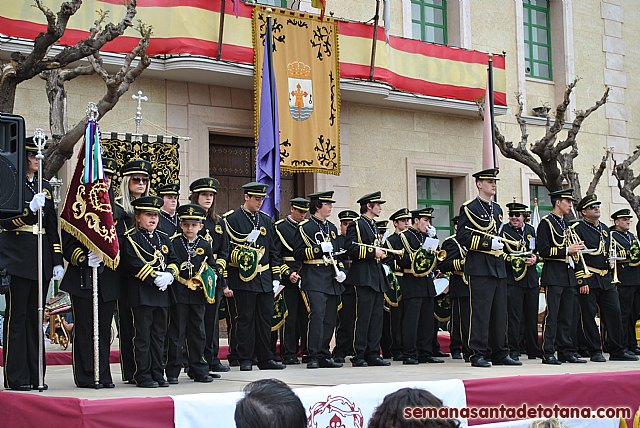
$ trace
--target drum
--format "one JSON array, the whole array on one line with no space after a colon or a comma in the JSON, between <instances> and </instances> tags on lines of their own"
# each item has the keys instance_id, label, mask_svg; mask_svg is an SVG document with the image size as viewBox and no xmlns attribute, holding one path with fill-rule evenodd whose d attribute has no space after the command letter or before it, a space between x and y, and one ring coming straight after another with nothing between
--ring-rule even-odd
<instances>
[{"instance_id":1,"label":"drum","mask_svg":"<svg viewBox=\"0 0 640 428\"><path fill-rule=\"evenodd\" d=\"M434 317L439 322L446 322L450 320L451 314L451 301L448 293L449 279L445 277L435 279L434 283L436 291L436 295L434 305Z\"/></svg>"},{"instance_id":2,"label":"drum","mask_svg":"<svg viewBox=\"0 0 640 428\"><path fill-rule=\"evenodd\" d=\"M434 283L436 291L436 296L438 296L444 293L448 293L449 279L445 277L441 277L443 278L435 278Z\"/></svg>"}]
</instances>

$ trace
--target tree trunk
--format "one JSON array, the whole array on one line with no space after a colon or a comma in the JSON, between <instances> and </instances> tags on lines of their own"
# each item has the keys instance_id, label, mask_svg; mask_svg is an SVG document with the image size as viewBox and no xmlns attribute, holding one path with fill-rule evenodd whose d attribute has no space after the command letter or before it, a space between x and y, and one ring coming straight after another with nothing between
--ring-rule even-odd
<instances>
[{"instance_id":1,"label":"tree trunk","mask_svg":"<svg viewBox=\"0 0 640 428\"><path fill-rule=\"evenodd\" d=\"M18 83L17 78L13 75L9 75L4 77L0 80L0 112L7 113L13 113L15 101L16 88Z\"/></svg>"}]
</instances>

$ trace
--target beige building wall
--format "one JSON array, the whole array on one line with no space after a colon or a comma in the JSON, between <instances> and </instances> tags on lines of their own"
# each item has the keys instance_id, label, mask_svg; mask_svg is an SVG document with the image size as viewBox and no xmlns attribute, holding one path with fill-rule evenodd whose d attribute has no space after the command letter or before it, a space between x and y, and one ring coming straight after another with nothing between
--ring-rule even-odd
<instances>
[{"instance_id":1,"label":"beige building wall","mask_svg":"<svg viewBox=\"0 0 640 428\"><path fill-rule=\"evenodd\" d=\"M631 77L640 74L640 52L633 48L639 30L640 12L635 0L551 0L554 82L525 78L522 66L522 5L520 0L449 0L449 38L452 44L489 52L506 52L508 114L496 117L496 122L508 141L519 142L521 134L514 116L516 110L515 93L523 94L530 144L545 135L544 121L532 117L532 107L543 105L555 106L560 102L566 84L576 76L581 79L574 92L568 120L573 120L574 111L589 108L602 96L607 84L611 87L610 102L588 118L579 135L579 156L575 161L584 193L589 183L593 166L599 163L606 147L614 148L616 159L622 159L639 144L640 122L639 114L640 84ZM416 175L445 176L453 178L455 212L461 203L476 195L470 174L481 168L482 119L461 111L428 111L409 105L404 108L379 106L343 100L341 110L341 141L342 173L339 177L314 174L312 182L315 190L335 189L337 202L334 211L355 207L355 199L366 193L380 189L387 202L383 214L385 218L399 207L417 205ZM165 131L178 135L191 137L191 141L181 143L180 156L183 199L187 197L189 181L209 174L209 133L253 136L253 97L250 83L243 89L200 83L162 80L158 77L137 80L111 113L100 122L103 130L133 131L136 102L129 97L139 89L151 99L143 105L143 132L156 133ZM500 177L498 200L503 206L514 198L529 204L529 184L539 184L539 180L524 166L499 155ZM47 125L47 104L42 80L34 79L19 86L15 112L26 116L30 127ZM68 123L74 123L83 115L87 101L94 101L103 94L102 82L94 77L81 77L68 84ZM347 1L328 0L328 9L341 18L365 21L373 16L375 0ZM603 219L608 220L610 212L627 204L618 195L615 180L610 178L611 164L596 190L603 203ZM392 0L391 34L410 36L410 0ZM566 138L566 130L558 138Z\"/></svg>"}]
</instances>

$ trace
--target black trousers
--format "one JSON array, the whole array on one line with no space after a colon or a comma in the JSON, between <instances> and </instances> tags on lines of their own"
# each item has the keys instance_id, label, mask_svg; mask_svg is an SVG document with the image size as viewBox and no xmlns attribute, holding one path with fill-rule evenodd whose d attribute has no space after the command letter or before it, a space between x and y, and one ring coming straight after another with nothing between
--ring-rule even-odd
<instances>
[{"instance_id":1,"label":"black trousers","mask_svg":"<svg viewBox=\"0 0 640 428\"><path fill-rule=\"evenodd\" d=\"M433 336L435 320L434 315L434 297L425 297L423 298L411 298L402 300L404 314L402 322L402 357L407 358L429 357L433 355Z\"/></svg>"},{"instance_id":2,"label":"black trousers","mask_svg":"<svg viewBox=\"0 0 640 428\"><path fill-rule=\"evenodd\" d=\"M301 291L296 284L292 284L285 280L286 285L283 291L288 313L281 331L281 346L280 353L283 358L296 358L298 353L299 344L302 339L303 351L306 351L308 312L302 297Z\"/></svg>"},{"instance_id":3,"label":"black trousers","mask_svg":"<svg viewBox=\"0 0 640 428\"><path fill-rule=\"evenodd\" d=\"M333 350L333 357L344 358L349 355L355 355L354 346L354 337L356 305L355 292L355 286L346 284L345 290L341 296L342 307L338 313L338 317L336 331L336 344Z\"/></svg>"},{"instance_id":4,"label":"black trousers","mask_svg":"<svg viewBox=\"0 0 640 428\"><path fill-rule=\"evenodd\" d=\"M10 288L6 296L6 305L3 330L4 382L5 388L12 388L24 385L38 385L39 381L38 368L39 355L38 342L39 337L38 314L38 281L31 280L12 275ZM43 375L46 364L43 357ZM42 296L47 296L46 286Z\"/></svg>"},{"instance_id":5,"label":"black trousers","mask_svg":"<svg viewBox=\"0 0 640 428\"><path fill-rule=\"evenodd\" d=\"M370 287L366 286L355 286L356 307L356 311L354 337L354 344L355 358L370 360L380 357L380 341L382 336L383 320L383 310L384 293L376 291Z\"/></svg>"},{"instance_id":6,"label":"black trousers","mask_svg":"<svg viewBox=\"0 0 640 428\"><path fill-rule=\"evenodd\" d=\"M72 306L74 323L72 352L73 358L73 373L76 386L94 385L93 319L93 301L72 296ZM116 301L104 302L99 296L98 301L98 325L99 347L99 384L112 383L109 358L110 354L111 326Z\"/></svg>"},{"instance_id":7,"label":"black trousers","mask_svg":"<svg viewBox=\"0 0 640 428\"><path fill-rule=\"evenodd\" d=\"M620 286L617 288L618 292L621 312L622 324L622 343L628 349L632 349L638 346L637 343L635 327L637 321L640 316L640 286Z\"/></svg>"},{"instance_id":8,"label":"black trousers","mask_svg":"<svg viewBox=\"0 0 640 428\"><path fill-rule=\"evenodd\" d=\"M237 349L238 361L251 362L255 355L260 363L274 358L270 345L271 329L274 301L273 293L269 292L263 293L258 293L236 290L234 290L234 297L237 313L235 314L234 327L234 339Z\"/></svg>"},{"instance_id":9,"label":"black trousers","mask_svg":"<svg viewBox=\"0 0 640 428\"><path fill-rule=\"evenodd\" d=\"M400 302L398 306L393 306L385 304L385 308L383 314L383 332L381 340L381 348L385 358L402 358L402 302Z\"/></svg>"},{"instance_id":10,"label":"black trousers","mask_svg":"<svg viewBox=\"0 0 640 428\"><path fill-rule=\"evenodd\" d=\"M471 314L470 319L469 346L471 354L471 359L482 357L500 360L506 357L508 352L506 345L507 313L507 290L506 279L483 276L471 276L469 280Z\"/></svg>"},{"instance_id":11,"label":"black trousers","mask_svg":"<svg viewBox=\"0 0 640 428\"><path fill-rule=\"evenodd\" d=\"M205 345L205 304L174 304L170 309L170 319L168 331L168 357L165 369L167 377L178 377L182 368L184 346L186 341L186 349L188 357L189 371L195 378L201 378L208 375L209 365L204 357Z\"/></svg>"},{"instance_id":12,"label":"black trousers","mask_svg":"<svg viewBox=\"0 0 640 428\"><path fill-rule=\"evenodd\" d=\"M134 347L135 369L134 377L137 383L153 380L160 380L164 379L164 342L167 331L168 308L162 307L140 306L132 307L134 326Z\"/></svg>"},{"instance_id":13,"label":"black trousers","mask_svg":"<svg viewBox=\"0 0 640 428\"><path fill-rule=\"evenodd\" d=\"M450 326L451 332L450 352L460 352L469 355L468 343L469 341L470 309L469 296L462 296L460 297L455 297L451 299L452 304L451 309L452 313Z\"/></svg>"},{"instance_id":14,"label":"black trousers","mask_svg":"<svg viewBox=\"0 0 640 428\"><path fill-rule=\"evenodd\" d=\"M218 356L219 350L219 311L223 296L224 296L222 287L216 287L215 296L216 301L212 304L206 304L205 308L204 317L205 336L206 336L204 351L204 357L210 368L220 363L220 360Z\"/></svg>"},{"instance_id":15,"label":"black trousers","mask_svg":"<svg viewBox=\"0 0 640 428\"><path fill-rule=\"evenodd\" d=\"M546 286L545 297L546 297L547 307L543 323L543 335L542 350L545 357L553 356L557 349L559 356L567 356L575 352L575 348L572 338L572 328L574 317L574 305L577 290L573 287L555 286Z\"/></svg>"},{"instance_id":16,"label":"black trousers","mask_svg":"<svg viewBox=\"0 0 640 428\"><path fill-rule=\"evenodd\" d=\"M539 300L539 288L527 288L509 285L507 288L508 306L508 344L509 352L519 354L520 348L521 337L524 337L524 348L528 356L541 356L542 354L538 338L538 321L537 323Z\"/></svg>"},{"instance_id":17,"label":"black trousers","mask_svg":"<svg viewBox=\"0 0 640 428\"><path fill-rule=\"evenodd\" d=\"M226 306L227 310L228 330L228 349L229 351L227 359L230 363L238 361L237 347L236 334L237 326L235 322L238 313L236 301L234 297L230 298L225 297Z\"/></svg>"},{"instance_id":18,"label":"black trousers","mask_svg":"<svg viewBox=\"0 0 640 428\"><path fill-rule=\"evenodd\" d=\"M135 368L134 349L133 341L134 333L133 318L132 309L130 305L126 290L123 291L124 296L117 301L118 317L118 330L120 354L120 363L122 376L122 380L126 382L134 379Z\"/></svg>"},{"instance_id":19,"label":"black trousers","mask_svg":"<svg viewBox=\"0 0 640 428\"><path fill-rule=\"evenodd\" d=\"M310 307L310 311L308 316L307 335L307 344L309 357L320 359L327 359L331 357L329 346L336 326L337 316L338 296L316 291L305 291Z\"/></svg>"},{"instance_id":20,"label":"black trousers","mask_svg":"<svg viewBox=\"0 0 640 428\"><path fill-rule=\"evenodd\" d=\"M601 336L595 321L595 317L599 307L600 319L606 324L609 350L610 354L619 354L625 350L625 345L622 339L622 327L620 303L617 288L606 290L590 287L589 294L579 294L578 297L580 303L582 315L582 327L585 337L588 351L593 354L595 352L602 352L602 341Z\"/></svg>"}]
</instances>

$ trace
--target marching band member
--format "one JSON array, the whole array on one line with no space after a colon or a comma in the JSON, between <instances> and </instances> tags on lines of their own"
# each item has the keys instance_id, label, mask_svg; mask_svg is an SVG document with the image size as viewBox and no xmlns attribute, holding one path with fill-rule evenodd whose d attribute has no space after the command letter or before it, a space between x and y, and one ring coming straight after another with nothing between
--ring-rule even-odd
<instances>
[{"instance_id":1,"label":"marching band member","mask_svg":"<svg viewBox=\"0 0 640 428\"><path fill-rule=\"evenodd\" d=\"M336 330L336 343L332 353L335 362L344 364L346 356L355 354L353 347L353 338L355 318L355 290L348 273L351 263L351 259L346 252L347 247L346 242L346 234L348 226L360 216L353 210L345 210L338 213L338 217L340 221L340 233L337 238L336 243L338 251L344 250L345 252L337 258L343 262L347 274L347 278L342 284L345 289L341 296L341 309L339 306Z\"/></svg>"},{"instance_id":2,"label":"marching band member","mask_svg":"<svg viewBox=\"0 0 640 428\"><path fill-rule=\"evenodd\" d=\"M493 199L496 192L498 169L488 169L473 174L478 192L478 196L462 205L459 216L459 224L456 236L461 245L468 249L465 265L465 273L469 278L471 313L469 345L471 355L470 359L473 367L491 367L490 359L495 365L521 365L521 362L512 360L509 356L506 344L507 304L506 272L502 254L503 244L497 236L499 226L502 222L502 209Z\"/></svg>"},{"instance_id":3,"label":"marching band member","mask_svg":"<svg viewBox=\"0 0 640 428\"><path fill-rule=\"evenodd\" d=\"M443 360L434 356L433 341L434 319L434 299L436 294L432 274L431 274L437 263L437 256L432 252L430 261L426 257L426 251L423 247L426 238L431 217L432 209L428 208L422 208L411 211L411 218L412 224L399 235L405 253L399 258L398 263L404 270L404 274L399 281L402 292L403 315L402 320L402 347L403 365L414 365L420 362L435 363L443 363Z\"/></svg>"},{"instance_id":4,"label":"marching band member","mask_svg":"<svg viewBox=\"0 0 640 428\"><path fill-rule=\"evenodd\" d=\"M579 289L578 299L580 304L582 325L591 361L596 362L605 362L606 360L602 353L602 343L601 336L595 321L596 313L599 309L600 316L607 329L607 337L611 361L635 361L639 358L626 349L623 339L620 304L617 287L611 283L611 276L609 270L609 259L610 239L608 227L600 222L600 202L595 194L585 196L577 205L576 209L582 213L583 221L574 223L571 227L587 248L594 251L583 252L584 265L578 266L575 272Z\"/></svg>"},{"instance_id":5,"label":"marching band member","mask_svg":"<svg viewBox=\"0 0 640 428\"><path fill-rule=\"evenodd\" d=\"M629 231L632 216L630 209L621 209L610 215L615 224L610 230L616 248L617 256L622 260L617 260L617 273L620 283L617 287L621 311L623 343L628 349L636 355L640 355L640 348L637 343L635 329L636 322L640 314L640 246L636 237Z\"/></svg>"},{"instance_id":6,"label":"marching band member","mask_svg":"<svg viewBox=\"0 0 640 428\"><path fill-rule=\"evenodd\" d=\"M157 195L163 198L163 205L160 211L159 222L158 229L166 233L172 239L176 234L180 234L181 230L178 224L178 218L176 211L178 204L180 185L179 183L169 183L157 188Z\"/></svg>"},{"instance_id":7,"label":"marching band member","mask_svg":"<svg viewBox=\"0 0 640 428\"><path fill-rule=\"evenodd\" d=\"M229 240L222 219L215 211L215 199L220 183L216 178L206 177L195 180L190 186L191 195L190 199L192 203L203 207L207 213L204 222L204 226L199 233L211 246L215 261L211 260L211 266L215 268L219 284L225 284L227 261L229 253ZM205 316L206 341L204 354L212 376L216 372L226 372L230 370L229 366L222 364L218 356L219 350L219 310L223 296L232 297L232 291L223 285L216 288L215 303L206 305Z\"/></svg>"},{"instance_id":8,"label":"marching band member","mask_svg":"<svg viewBox=\"0 0 640 428\"><path fill-rule=\"evenodd\" d=\"M98 267L98 320L99 342L99 388L114 388L110 368L111 325L116 302L121 295L120 276L116 271L103 265L100 258L69 233L63 230L62 235L64 258L69 262L60 289L71 294L74 329L72 349L73 355L73 375L76 386L80 388L94 388L93 321L92 282L93 267ZM111 187L112 178L117 172L117 162L110 158L103 158L104 180L109 191L112 213L117 232L124 234L124 221L122 208L116 204Z\"/></svg>"},{"instance_id":9,"label":"marching band member","mask_svg":"<svg viewBox=\"0 0 640 428\"><path fill-rule=\"evenodd\" d=\"M233 291L233 298L230 302L230 314L233 318L233 335L241 371L252 371L252 359L257 356L259 370L285 369L283 365L275 361L270 345L270 339L274 300L273 288L279 285L279 271L280 263L276 248L273 218L259 210L266 195L267 185L255 182L251 182L242 186L244 193L244 204L239 208L224 215L224 223L232 245L228 271L229 288Z\"/></svg>"},{"instance_id":10,"label":"marching band member","mask_svg":"<svg viewBox=\"0 0 640 428\"><path fill-rule=\"evenodd\" d=\"M25 391L37 389L39 381L39 348L38 343L40 326L38 322L38 270L33 263L34 255L38 255L38 211L43 210L43 295L47 296L48 284L52 278L60 280L64 273L60 238L58 234L58 221L52 198L52 189L47 181L43 180L42 192L38 194L38 161L36 157L38 150L32 138L28 138L25 143L26 159L24 193L25 200L22 213L16 216L0 216L0 227L5 230L0 235L0 260L11 279L7 295L3 334L4 371L4 387L12 390Z\"/></svg>"},{"instance_id":11,"label":"marching band member","mask_svg":"<svg viewBox=\"0 0 640 428\"><path fill-rule=\"evenodd\" d=\"M337 368L342 367L342 363L333 362L329 348L336 324L339 296L345 290L341 284L346 278L342 262L337 261L332 257L336 247L337 231L336 226L328 220L333 206L333 190L309 194L310 203L309 210L312 217L300 223L294 239L294 255L297 261L302 262L301 276L303 279L301 287L309 306L309 310L307 330L307 343L308 353L307 368L312 369L319 368Z\"/></svg>"},{"instance_id":12,"label":"marching band member","mask_svg":"<svg viewBox=\"0 0 640 428\"><path fill-rule=\"evenodd\" d=\"M403 361L402 348L402 325L403 307L401 297L401 284L404 273L403 269L397 262L398 259L394 257L390 266L396 278L396 286L400 289L394 290L394 285L390 280L391 285L390 289L385 295L385 299L389 307L389 322L391 341L391 353L394 361ZM387 239L386 244L389 248L397 249L401 249L403 246L400 236L401 233L408 228L411 221L411 214L408 208L402 208L391 214L390 219L393 223L395 230Z\"/></svg>"},{"instance_id":13,"label":"marching band member","mask_svg":"<svg viewBox=\"0 0 640 428\"><path fill-rule=\"evenodd\" d=\"M137 227L128 231L122 255L123 268L127 274L126 285L133 314L134 334L135 381L138 387L149 388L164 387L169 385L164 376L164 342L167 330L168 309L170 305L170 294L167 290L179 272L177 261L170 239L165 233L157 230L159 211L164 202L158 196L144 196L132 201Z\"/></svg>"},{"instance_id":14,"label":"marching band member","mask_svg":"<svg viewBox=\"0 0 640 428\"><path fill-rule=\"evenodd\" d=\"M290 214L284 219L278 220L275 224L275 229L278 239L277 243L280 248L280 252L282 262L281 273L284 288L283 292L288 314L285 321L281 336L281 350L282 360L285 365L291 365L300 364L297 357L300 339L306 349L308 312L299 287L301 279L300 271L303 265L294 258L294 239L299 225L304 219L309 209L310 200L302 198L292 198L290 202Z\"/></svg>"},{"instance_id":15,"label":"marching band member","mask_svg":"<svg viewBox=\"0 0 640 428\"><path fill-rule=\"evenodd\" d=\"M203 290L203 278L200 278L200 283L195 282L195 277L203 272L209 263L213 264L215 259L210 244L198 234L203 227L206 214L205 209L198 205L192 204L186 204L176 209L182 233L172 238L172 243L177 259L179 269L178 284L174 284L171 289L173 303L171 307L170 322L168 332L168 357L165 369L168 384L177 384L179 375L182 368L183 352L186 338L189 369L190 374L196 382L207 383L213 381L213 377L209 376L209 365L204 357L205 341L205 323L204 318L207 299Z\"/></svg>"},{"instance_id":16,"label":"marching band member","mask_svg":"<svg viewBox=\"0 0 640 428\"><path fill-rule=\"evenodd\" d=\"M544 260L541 278L541 285L545 287L545 294L547 305L543 326L542 359L543 364L558 365L562 363L559 359L571 363L585 363L586 361L576 357L571 333L574 315L574 306L576 298L576 281L573 257L585 247L580 243L568 239L568 225L564 217L570 213L574 200L572 187L555 191L549 193L553 208L551 213L543 217L537 230L537 243L538 253ZM556 358L556 348L558 353Z\"/></svg>"},{"instance_id":17,"label":"marching band member","mask_svg":"<svg viewBox=\"0 0 640 428\"><path fill-rule=\"evenodd\" d=\"M451 299L451 335L450 350L452 359L462 359L464 354L465 361L469 361L470 353L468 348L470 316L469 289L467 280L464 273L464 268L467 251L458 241L455 233L443 241L441 248L446 252L446 256L444 260L438 263L438 269L443 273L449 273L449 295ZM459 216L455 216L451 220L454 226L454 233L457 229Z\"/></svg>"},{"instance_id":18,"label":"marching band member","mask_svg":"<svg viewBox=\"0 0 640 428\"><path fill-rule=\"evenodd\" d=\"M385 257L385 253L379 245L377 228L375 222L375 218L380 216L384 202L379 191L364 196L356 201L360 206L361 216L348 226L346 238L349 256L353 259L349 272L351 276L350 282L355 285L356 297L356 315L354 337L354 348L355 354L352 360L353 367L382 366L389 366L391 363L382 359L380 355L380 346L383 324L383 308L384 294L389 288L388 280L381 262Z\"/></svg>"},{"instance_id":19,"label":"marching band member","mask_svg":"<svg viewBox=\"0 0 640 428\"><path fill-rule=\"evenodd\" d=\"M529 360L542 356L538 338L539 279L536 268L537 258L535 251L535 229L531 225L524 222L524 216L528 209L526 205L514 202L506 205L509 211L509 222L502 227L501 234L504 238L523 243L519 249L505 242L505 263L507 274L507 301L508 315L507 344L511 358L518 361L520 353L520 337L524 334L524 343ZM516 253L527 253L522 255L516 255Z\"/></svg>"},{"instance_id":20,"label":"marching band member","mask_svg":"<svg viewBox=\"0 0 640 428\"><path fill-rule=\"evenodd\" d=\"M124 233L129 229L135 227L134 211L132 202L138 198L149 195L150 181L152 170L151 162L140 159L130 161L123 165L120 172L122 179L120 187L120 206L123 211L123 227L117 229L121 250L126 239ZM125 288L117 302L118 314L118 331L120 350L120 360L122 379L127 383L134 383L135 362L133 348L133 317L128 293ZM120 280L124 283L127 279L123 278ZM118 272L124 271L119 267Z\"/></svg>"}]
</instances>

